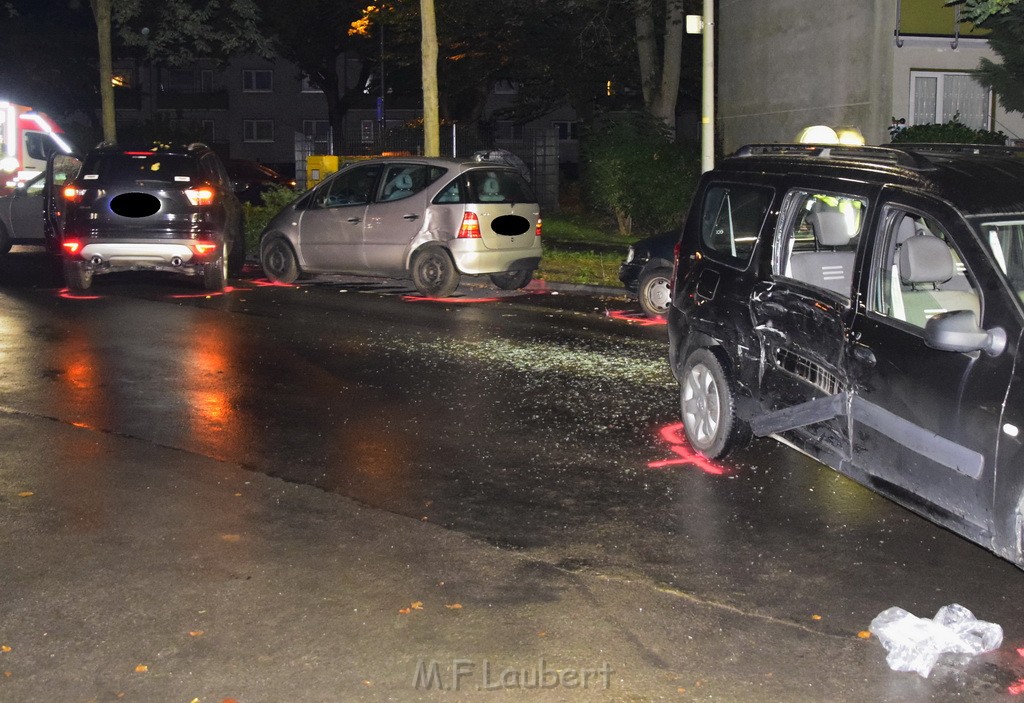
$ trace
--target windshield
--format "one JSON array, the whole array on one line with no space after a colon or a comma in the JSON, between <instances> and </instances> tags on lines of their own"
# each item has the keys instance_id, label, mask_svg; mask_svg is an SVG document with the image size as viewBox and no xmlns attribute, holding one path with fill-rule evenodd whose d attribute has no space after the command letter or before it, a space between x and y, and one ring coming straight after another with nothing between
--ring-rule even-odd
<instances>
[{"instance_id":1,"label":"windshield","mask_svg":"<svg viewBox=\"0 0 1024 703\"><path fill-rule=\"evenodd\" d=\"M1024 217L1004 220L988 220L982 221L979 228L983 238L999 266L1008 279L1011 285L1020 297L1024 300Z\"/></svg>"},{"instance_id":2,"label":"windshield","mask_svg":"<svg viewBox=\"0 0 1024 703\"><path fill-rule=\"evenodd\" d=\"M197 180L197 161L185 155L154 152L128 152L118 153L104 152L89 155L81 171L81 178L85 181L97 181L101 183L107 183L131 181L153 181L182 184L186 184Z\"/></svg>"}]
</instances>

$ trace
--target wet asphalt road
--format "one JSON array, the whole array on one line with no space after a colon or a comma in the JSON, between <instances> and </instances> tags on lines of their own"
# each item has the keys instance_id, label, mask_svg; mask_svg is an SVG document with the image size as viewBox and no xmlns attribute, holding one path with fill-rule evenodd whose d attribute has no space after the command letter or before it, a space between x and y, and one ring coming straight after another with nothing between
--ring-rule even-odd
<instances>
[{"instance_id":1,"label":"wet asphalt road","mask_svg":"<svg viewBox=\"0 0 1024 703\"><path fill-rule=\"evenodd\" d=\"M368 506L440 525L564 569L653 585L687 600L714 604L757 620L785 622L834 637L856 637L877 613L894 604L928 617L940 606L957 601L1005 629L1003 649L970 662L942 667L926 682L889 673L902 699L927 699L942 691L999 701L1024 670L1024 573L978 547L936 527L772 440L762 440L718 465L693 458L679 440L677 390L666 365L666 330L629 317L633 307L622 298L540 290L508 294L465 285L453 301L424 301L400 284L329 278L281 288L249 276L223 296L206 296L191 281L161 276L97 277L93 295L73 297L61 292L59 275L42 256L16 253L0 264L0 405L9 409L210 457L352 498Z\"/></svg>"}]
</instances>

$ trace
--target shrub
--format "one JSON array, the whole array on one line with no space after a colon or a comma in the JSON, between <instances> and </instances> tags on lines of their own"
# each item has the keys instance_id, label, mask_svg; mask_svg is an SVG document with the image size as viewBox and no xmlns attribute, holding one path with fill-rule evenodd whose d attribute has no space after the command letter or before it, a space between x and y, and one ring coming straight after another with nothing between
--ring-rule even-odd
<instances>
[{"instance_id":1,"label":"shrub","mask_svg":"<svg viewBox=\"0 0 1024 703\"><path fill-rule=\"evenodd\" d=\"M694 148L674 142L664 124L644 113L631 113L602 119L583 137L583 185L586 198L591 206L616 218L620 233L630 235L634 228L644 232L657 232L679 226L700 175L700 156Z\"/></svg>"},{"instance_id":2,"label":"shrub","mask_svg":"<svg viewBox=\"0 0 1024 703\"><path fill-rule=\"evenodd\" d=\"M915 125L890 131L892 143L954 143L1006 145L1006 136L1002 132L971 128L959 121L958 116L954 116L949 122L938 124Z\"/></svg>"},{"instance_id":3,"label":"shrub","mask_svg":"<svg viewBox=\"0 0 1024 703\"><path fill-rule=\"evenodd\" d=\"M263 193L263 205L244 204L244 216L247 252L251 255L258 255L260 234L273 217L284 207L296 199L297 194L294 190L280 186L273 186Z\"/></svg>"}]
</instances>

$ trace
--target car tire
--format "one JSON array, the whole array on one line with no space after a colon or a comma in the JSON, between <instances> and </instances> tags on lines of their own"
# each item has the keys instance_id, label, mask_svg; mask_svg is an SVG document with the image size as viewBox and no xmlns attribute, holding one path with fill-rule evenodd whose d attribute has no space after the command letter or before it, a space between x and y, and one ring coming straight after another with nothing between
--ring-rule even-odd
<instances>
[{"instance_id":1,"label":"car tire","mask_svg":"<svg viewBox=\"0 0 1024 703\"><path fill-rule=\"evenodd\" d=\"M437 246L428 246L415 254L412 261L411 270L413 283L418 292L425 297L443 298L452 295L458 287L460 280L460 276L450 256L446 250Z\"/></svg>"},{"instance_id":2,"label":"car tire","mask_svg":"<svg viewBox=\"0 0 1024 703\"><path fill-rule=\"evenodd\" d=\"M495 287L501 290L517 290L522 288L529 284L533 277L533 270L519 270L500 273L494 273L489 275L490 279Z\"/></svg>"},{"instance_id":3,"label":"car tire","mask_svg":"<svg viewBox=\"0 0 1024 703\"><path fill-rule=\"evenodd\" d=\"M642 275L639 281L637 292L639 304L645 315L654 319L664 320L671 304L671 269L662 267L650 271Z\"/></svg>"},{"instance_id":4,"label":"car tire","mask_svg":"<svg viewBox=\"0 0 1024 703\"><path fill-rule=\"evenodd\" d=\"M216 292L224 291L227 277L227 257L225 253L225 248L222 244L221 252L217 259L204 265L202 280L203 289L207 291Z\"/></svg>"},{"instance_id":5,"label":"car tire","mask_svg":"<svg viewBox=\"0 0 1024 703\"><path fill-rule=\"evenodd\" d=\"M261 247L261 265L266 276L272 281L280 283L292 283L298 278L299 272L298 262L290 245L286 240L280 237L274 237L264 241Z\"/></svg>"},{"instance_id":6,"label":"car tire","mask_svg":"<svg viewBox=\"0 0 1024 703\"><path fill-rule=\"evenodd\" d=\"M63 270L65 282L68 289L73 292L83 292L87 290L91 287L93 278L93 273L92 269L86 267L83 262L65 259L63 262Z\"/></svg>"},{"instance_id":7,"label":"car tire","mask_svg":"<svg viewBox=\"0 0 1024 703\"><path fill-rule=\"evenodd\" d=\"M736 395L734 383L717 355L709 349L701 348L691 353L687 359L680 377L681 410L685 434L692 448L701 454L712 459L723 457L748 443L751 436L749 425L736 416Z\"/></svg>"}]
</instances>

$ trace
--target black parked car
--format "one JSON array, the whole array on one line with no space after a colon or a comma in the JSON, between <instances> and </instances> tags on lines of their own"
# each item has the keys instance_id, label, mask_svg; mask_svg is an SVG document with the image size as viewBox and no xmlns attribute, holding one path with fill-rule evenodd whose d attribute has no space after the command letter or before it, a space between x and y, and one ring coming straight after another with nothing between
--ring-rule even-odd
<instances>
[{"instance_id":1,"label":"black parked car","mask_svg":"<svg viewBox=\"0 0 1024 703\"><path fill-rule=\"evenodd\" d=\"M245 262L245 243L241 207L220 158L203 143L184 146L162 145L141 149L102 145L88 153L78 174L64 189L65 213L63 241L64 271L68 287L79 292L90 287L94 275L129 270L169 271L199 277L205 290L223 290L228 275L237 276Z\"/></svg>"},{"instance_id":2,"label":"black parked car","mask_svg":"<svg viewBox=\"0 0 1024 703\"><path fill-rule=\"evenodd\" d=\"M677 229L637 241L629 247L626 257L619 268L619 278L629 294L637 299L643 312L651 318L664 319L667 314L670 303L670 281L673 268L673 248L679 240L680 234Z\"/></svg>"},{"instance_id":3,"label":"black parked car","mask_svg":"<svg viewBox=\"0 0 1024 703\"><path fill-rule=\"evenodd\" d=\"M225 165L236 195L241 202L256 205L263 205L263 195L272 188L279 187L294 189L296 185L295 181L286 177L269 167L256 161L236 159L229 159Z\"/></svg>"},{"instance_id":4,"label":"black parked car","mask_svg":"<svg viewBox=\"0 0 1024 703\"><path fill-rule=\"evenodd\" d=\"M854 148L773 145L746 147L702 177L682 234L679 269L669 313L670 363L680 385L682 417L688 441L708 457L722 456L755 436L777 435L850 477L1024 567L1024 374L1020 362L1024 315L1024 157L1012 149L930 145Z\"/></svg>"}]
</instances>

